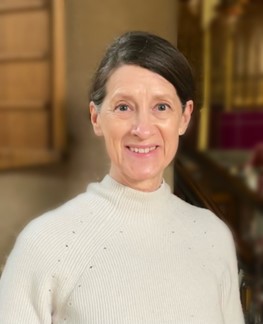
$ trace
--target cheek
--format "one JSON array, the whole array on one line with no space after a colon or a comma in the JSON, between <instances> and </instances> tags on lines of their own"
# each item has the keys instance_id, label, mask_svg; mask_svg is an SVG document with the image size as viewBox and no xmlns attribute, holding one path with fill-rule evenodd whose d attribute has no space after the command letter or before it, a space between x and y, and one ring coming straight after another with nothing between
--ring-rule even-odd
<instances>
[{"instance_id":1,"label":"cheek","mask_svg":"<svg viewBox=\"0 0 263 324\"><path fill-rule=\"evenodd\" d=\"M123 144L124 131L117 125L112 124L108 125L105 124L102 128L103 135L106 148L109 156L112 157L120 154L121 149Z\"/></svg>"},{"instance_id":2,"label":"cheek","mask_svg":"<svg viewBox=\"0 0 263 324\"><path fill-rule=\"evenodd\" d=\"M180 124L179 120L175 119L177 120L168 120L164 123L160 127L162 135L165 141L168 141L172 143L176 143L178 141Z\"/></svg>"},{"instance_id":3,"label":"cheek","mask_svg":"<svg viewBox=\"0 0 263 324\"><path fill-rule=\"evenodd\" d=\"M166 125L167 126L162 129L162 135L164 143L165 154L169 155L168 156L173 158L176 152L178 147L179 137L179 127L178 122L176 123L170 123Z\"/></svg>"},{"instance_id":4,"label":"cheek","mask_svg":"<svg viewBox=\"0 0 263 324\"><path fill-rule=\"evenodd\" d=\"M177 150L179 141L179 137L178 133L175 133L175 132L171 134L170 139L168 143L168 147L169 153L173 156L174 156Z\"/></svg>"},{"instance_id":5,"label":"cheek","mask_svg":"<svg viewBox=\"0 0 263 324\"><path fill-rule=\"evenodd\" d=\"M116 137L116 133L118 129L114 122L110 119L106 118L101 118L101 122L100 125L102 133L106 141L107 140L110 138L112 138Z\"/></svg>"}]
</instances>

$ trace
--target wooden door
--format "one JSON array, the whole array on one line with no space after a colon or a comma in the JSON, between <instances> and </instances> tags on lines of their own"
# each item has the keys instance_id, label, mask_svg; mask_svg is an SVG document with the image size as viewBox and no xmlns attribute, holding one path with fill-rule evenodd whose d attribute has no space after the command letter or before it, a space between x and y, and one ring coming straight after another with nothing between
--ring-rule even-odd
<instances>
[{"instance_id":1,"label":"wooden door","mask_svg":"<svg viewBox=\"0 0 263 324\"><path fill-rule=\"evenodd\" d=\"M0 0L0 169L51 162L59 158L64 148L63 108L64 104L64 81L63 4L62 0Z\"/></svg>"}]
</instances>

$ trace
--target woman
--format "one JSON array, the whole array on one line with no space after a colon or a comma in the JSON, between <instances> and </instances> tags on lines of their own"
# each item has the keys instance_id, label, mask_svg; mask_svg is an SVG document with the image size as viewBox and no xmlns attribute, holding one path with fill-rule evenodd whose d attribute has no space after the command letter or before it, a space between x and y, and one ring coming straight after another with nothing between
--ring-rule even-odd
<instances>
[{"instance_id":1,"label":"woman","mask_svg":"<svg viewBox=\"0 0 263 324\"><path fill-rule=\"evenodd\" d=\"M95 135L103 136L111 163L109 173L100 183L89 184L87 191L59 208L31 222L20 235L2 276L0 292L0 324L66 323L75 324L100 323L119 323L242 324L243 320L239 296L235 250L231 234L225 225L209 211L192 206L173 195L163 179L163 172L176 153L179 138L187 129L193 108L193 81L190 67L181 53L164 39L144 32L129 32L117 39L107 51L96 73L91 91L90 112Z\"/></svg>"}]
</instances>

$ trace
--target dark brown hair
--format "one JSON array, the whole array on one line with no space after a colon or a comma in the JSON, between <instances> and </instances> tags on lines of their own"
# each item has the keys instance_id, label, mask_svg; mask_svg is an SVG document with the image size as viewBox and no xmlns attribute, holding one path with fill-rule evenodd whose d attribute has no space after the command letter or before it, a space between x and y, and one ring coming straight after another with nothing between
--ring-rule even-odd
<instances>
[{"instance_id":1,"label":"dark brown hair","mask_svg":"<svg viewBox=\"0 0 263 324\"><path fill-rule=\"evenodd\" d=\"M145 32L132 31L122 35L113 42L107 50L99 65L94 77L90 92L90 100L94 102L97 107L103 102L106 95L106 85L107 81L113 72L119 67L126 64L139 66L161 75L174 86L181 101L183 108L188 100L194 99L194 82L191 68L187 60L181 52L168 41L156 35Z\"/></svg>"}]
</instances>

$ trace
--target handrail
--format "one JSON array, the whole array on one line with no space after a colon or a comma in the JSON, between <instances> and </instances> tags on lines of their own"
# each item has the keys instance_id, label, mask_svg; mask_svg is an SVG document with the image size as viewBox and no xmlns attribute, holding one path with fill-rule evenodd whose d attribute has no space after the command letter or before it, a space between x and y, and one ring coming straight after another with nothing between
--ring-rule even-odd
<instances>
[{"instance_id":1,"label":"handrail","mask_svg":"<svg viewBox=\"0 0 263 324\"><path fill-rule=\"evenodd\" d=\"M192 157L202 165L207 168L212 169L213 172L217 172L219 178L223 179L227 179L227 182L230 184L231 188L228 188L234 190L236 194L244 199L244 197L247 201L251 201L251 203L263 207L263 198L257 194L248 189L248 188L245 184L240 181L235 181L234 177L230 175L230 174L223 166L219 165L219 164L215 166L215 163L212 163L210 158L205 154L201 152L192 152Z\"/></svg>"}]
</instances>

